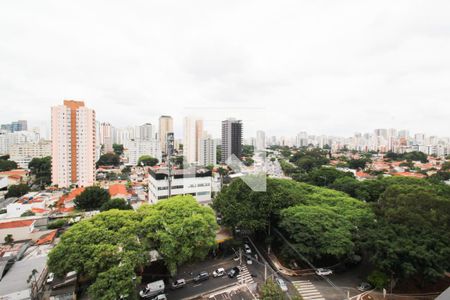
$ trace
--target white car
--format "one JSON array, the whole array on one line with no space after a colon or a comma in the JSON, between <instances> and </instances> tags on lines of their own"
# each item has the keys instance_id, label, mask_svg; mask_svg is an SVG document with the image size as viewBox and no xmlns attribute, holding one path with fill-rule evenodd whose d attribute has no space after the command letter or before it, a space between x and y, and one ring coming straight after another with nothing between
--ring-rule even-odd
<instances>
[{"instance_id":1,"label":"white car","mask_svg":"<svg viewBox=\"0 0 450 300\"><path fill-rule=\"evenodd\" d=\"M323 276L332 275L332 270L323 268L320 268L316 269L316 274L320 276Z\"/></svg>"},{"instance_id":2,"label":"white car","mask_svg":"<svg viewBox=\"0 0 450 300\"><path fill-rule=\"evenodd\" d=\"M213 272L213 276L214 278L223 276L225 273L225 269L223 268L219 268Z\"/></svg>"},{"instance_id":3,"label":"white car","mask_svg":"<svg viewBox=\"0 0 450 300\"><path fill-rule=\"evenodd\" d=\"M54 279L54 273L49 273L46 281L48 285L49 284L52 283Z\"/></svg>"},{"instance_id":4,"label":"white car","mask_svg":"<svg viewBox=\"0 0 450 300\"><path fill-rule=\"evenodd\" d=\"M167 300L167 298L165 294L161 294L157 296L152 299L153 300Z\"/></svg>"},{"instance_id":5,"label":"white car","mask_svg":"<svg viewBox=\"0 0 450 300\"><path fill-rule=\"evenodd\" d=\"M252 253L251 249L248 244L244 244L245 253L247 254L251 254Z\"/></svg>"},{"instance_id":6,"label":"white car","mask_svg":"<svg viewBox=\"0 0 450 300\"><path fill-rule=\"evenodd\" d=\"M288 290L287 286L283 279L279 278L275 278L277 279L275 280L278 285L283 292L287 292Z\"/></svg>"}]
</instances>

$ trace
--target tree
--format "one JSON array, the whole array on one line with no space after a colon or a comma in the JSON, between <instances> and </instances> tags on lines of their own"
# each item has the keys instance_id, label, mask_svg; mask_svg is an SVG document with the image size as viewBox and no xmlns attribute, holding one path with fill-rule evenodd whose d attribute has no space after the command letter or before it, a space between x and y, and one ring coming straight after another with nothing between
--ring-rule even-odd
<instances>
[{"instance_id":1,"label":"tree","mask_svg":"<svg viewBox=\"0 0 450 300\"><path fill-rule=\"evenodd\" d=\"M124 146L121 144L113 144L113 150L116 155L121 156L123 154L124 150Z\"/></svg>"},{"instance_id":2,"label":"tree","mask_svg":"<svg viewBox=\"0 0 450 300\"><path fill-rule=\"evenodd\" d=\"M33 216L37 215L35 213L30 210L28 210L21 214L21 217Z\"/></svg>"},{"instance_id":3,"label":"tree","mask_svg":"<svg viewBox=\"0 0 450 300\"><path fill-rule=\"evenodd\" d=\"M260 299L263 300L280 300L287 299L286 295L281 289L273 280L269 279L262 285L260 293Z\"/></svg>"},{"instance_id":4,"label":"tree","mask_svg":"<svg viewBox=\"0 0 450 300\"><path fill-rule=\"evenodd\" d=\"M120 164L120 156L114 153L107 153L102 155L101 155L99 159L96 164L98 168L98 166L119 166Z\"/></svg>"},{"instance_id":5,"label":"tree","mask_svg":"<svg viewBox=\"0 0 450 300\"><path fill-rule=\"evenodd\" d=\"M324 257L331 257L342 258L354 252L354 244L352 240L352 234L354 226L345 216L325 207L318 206L310 206L298 205L282 210L281 215L280 228L287 232L290 240L293 241L295 248L306 257L311 260L315 260Z\"/></svg>"},{"instance_id":6,"label":"tree","mask_svg":"<svg viewBox=\"0 0 450 300\"><path fill-rule=\"evenodd\" d=\"M152 166L150 167L157 165L159 161L155 158L149 155L144 155L140 157L137 163L137 165Z\"/></svg>"},{"instance_id":7,"label":"tree","mask_svg":"<svg viewBox=\"0 0 450 300\"><path fill-rule=\"evenodd\" d=\"M110 200L110 196L108 191L100 187L96 186L92 186L86 188L82 193L75 198L74 202L77 209L86 210L95 210L100 209L101 206Z\"/></svg>"},{"instance_id":8,"label":"tree","mask_svg":"<svg viewBox=\"0 0 450 300\"><path fill-rule=\"evenodd\" d=\"M320 167L322 168L317 168L313 170L305 176L301 177L300 180L305 182L311 184L318 186L328 186L334 183L338 178L347 177L354 177L353 173L348 172L344 172L331 167Z\"/></svg>"},{"instance_id":9,"label":"tree","mask_svg":"<svg viewBox=\"0 0 450 300\"><path fill-rule=\"evenodd\" d=\"M133 209L131 205L125 200L122 198L113 198L104 203L100 208L100 211L104 211L112 209L127 210Z\"/></svg>"},{"instance_id":10,"label":"tree","mask_svg":"<svg viewBox=\"0 0 450 300\"><path fill-rule=\"evenodd\" d=\"M28 193L30 190L29 186L26 184L19 184L15 185L12 185L8 187L8 191L5 196L6 198L13 197L20 197Z\"/></svg>"},{"instance_id":11,"label":"tree","mask_svg":"<svg viewBox=\"0 0 450 300\"><path fill-rule=\"evenodd\" d=\"M254 146L250 145L243 145L242 148L242 156L247 157L252 157L254 154Z\"/></svg>"},{"instance_id":12,"label":"tree","mask_svg":"<svg viewBox=\"0 0 450 300\"><path fill-rule=\"evenodd\" d=\"M155 205L142 205L138 211L113 209L99 213L91 218L83 220L69 228L61 237L61 241L50 251L48 258L49 271L58 276L62 276L70 271L76 271L80 276L93 283L88 291L92 299L118 299L122 296L128 296L132 300L135 296L134 291L141 280L135 276L135 270L141 269L148 261L148 251L155 249L163 256L164 260L170 271L174 274L178 265L185 262L204 257L215 244L215 234L218 227L212 210L199 204L192 196L177 196L160 202Z\"/></svg>"},{"instance_id":13,"label":"tree","mask_svg":"<svg viewBox=\"0 0 450 300\"><path fill-rule=\"evenodd\" d=\"M401 184L395 184L387 187L374 207L377 217L377 223L367 228L366 239L366 248L377 269L385 274L404 279L418 276L427 280L432 280L442 277L445 270L450 268L450 227L450 198L441 196L441 192L433 186L422 184L413 185Z\"/></svg>"},{"instance_id":14,"label":"tree","mask_svg":"<svg viewBox=\"0 0 450 300\"><path fill-rule=\"evenodd\" d=\"M447 161L443 163L441 167L441 171L450 171L450 161Z\"/></svg>"},{"instance_id":15,"label":"tree","mask_svg":"<svg viewBox=\"0 0 450 300\"><path fill-rule=\"evenodd\" d=\"M367 165L368 160L362 158L360 159L352 159L348 161L348 167L354 169L365 169L366 163Z\"/></svg>"},{"instance_id":16,"label":"tree","mask_svg":"<svg viewBox=\"0 0 450 300\"><path fill-rule=\"evenodd\" d=\"M0 159L0 171L9 171L17 168L18 167L16 162L8 160Z\"/></svg>"},{"instance_id":17,"label":"tree","mask_svg":"<svg viewBox=\"0 0 450 300\"><path fill-rule=\"evenodd\" d=\"M39 158L33 158L28 165L29 170L30 168L30 173L35 176L34 182L40 186L44 188L46 184L47 185L51 184L51 158L52 157L48 156L47 157Z\"/></svg>"},{"instance_id":18,"label":"tree","mask_svg":"<svg viewBox=\"0 0 450 300\"><path fill-rule=\"evenodd\" d=\"M190 194L185 196L176 196L153 205L143 205L138 209L138 213L142 218L142 225L146 232L146 237L152 247L155 247L164 258L165 263L172 275L175 274L178 266L194 259L203 259L215 244L216 231L218 228L214 212L211 208L200 205Z\"/></svg>"},{"instance_id":19,"label":"tree","mask_svg":"<svg viewBox=\"0 0 450 300\"><path fill-rule=\"evenodd\" d=\"M115 299L119 299L120 296L124 296L127 299L137 299L136 294L136 285L140 283L140 277L136 277L132 264L121 264L123 265L114 266L104 272L100 273L95 282L89 287L88 292L89 296L93 299L106 300Z\"/></svg>"},{"instance_id":20,"label":"tree","mask_svg":"<svg viewBox=\"0 0 450 300\"><path fill-rule=\"evenodd\" d=\"M13 236L12 234L7 234L4 239L5 244L9 245L13 245L14 241Z\"/></svg>"}]
</instances>

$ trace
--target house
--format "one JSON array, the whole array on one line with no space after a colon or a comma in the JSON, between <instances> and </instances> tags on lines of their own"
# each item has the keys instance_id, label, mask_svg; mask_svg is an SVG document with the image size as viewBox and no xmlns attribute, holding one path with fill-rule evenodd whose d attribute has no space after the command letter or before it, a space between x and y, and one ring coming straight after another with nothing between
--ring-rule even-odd
<instances>
[{"instance_id":1,"label":"house","mask_svg":"<svg viewBox=\"0 0 450 300\"><path fill-rule=\"evenodd\" d=\"M114 184L110 185L108 190L111 197L112 198L121 198L125 200L128 200L131 196L126 187L125 184L123 184L117 183L119 184Z\"/></svg>"},{"instance_id":2,"label":"house","mask_svg":"<svg viewBox=\"0 0 450 300\"><path fill-rule=\"evenodd\" d=\"M15 241L25 240L30 239L30 235L34 230L35 220L31 219L26 219L28 220L24 220L4 221L5 220L0 221L0 243L4 243L5 237L10 233Z\"/></svg>"},{"instance_id":3,"label":"house","mask_svg":"<svg viewBox=\"0 0 450 300\"><path fill-rule=\"evenodd\" d=\"M28 176L29 172L27 170L17 169L13 170L0 172L0 178L7 178L8 183L7 184L8 186L22 183L26 183L28 180Z\"/></svg>"}]
</instances>

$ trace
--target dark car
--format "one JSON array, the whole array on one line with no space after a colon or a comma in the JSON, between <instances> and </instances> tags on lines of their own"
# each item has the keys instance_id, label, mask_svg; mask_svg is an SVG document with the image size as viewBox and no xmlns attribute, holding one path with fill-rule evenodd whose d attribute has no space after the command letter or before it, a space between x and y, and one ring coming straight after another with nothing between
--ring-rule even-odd
<instances>
[{"instance_id":1,"label":"dark car","mask_svg":"<svg viewBox=\"0 0 450 300\"><path fill-rule=\"evenodd\" d=\"M208 272L204 271L203 271L198 274L198 275L194 277L193 281L195 282L199 282L204 281L208 279L209 279L209 275Z\"/></svg>"},{"instance_id":2,"label":"dark car","mask_svg":"<svg viewBox=\"0 0 450 300\"><path fill-rule=\"evenodd\" d=\"M235 277L240 273L240 269L238 267L234 267L232 268L228 271L228 275L230 278L234 278Z\"/></svg>"}]
</instances>

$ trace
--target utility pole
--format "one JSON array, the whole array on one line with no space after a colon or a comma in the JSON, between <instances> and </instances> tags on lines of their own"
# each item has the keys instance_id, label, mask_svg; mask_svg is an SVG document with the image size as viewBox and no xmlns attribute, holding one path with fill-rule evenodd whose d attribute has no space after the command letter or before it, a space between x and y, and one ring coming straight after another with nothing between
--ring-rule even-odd
<instances>
[{"instance_id":1,"label":"utility pole","mask_svg":"<svg viewBox=\"0 0 450 300\"><path fill-rule=\"evenodd\" d=\"M167 133L166 144L167 142L167 152L168 172L168 198L172 197L171 196L171 192L172 174L171 157L173 153L174 149L174 135L172 132L168 132L170 133Z\"/></svg>"},{"instance_id":2,"label":"utility pole","mask_svg":"<svg viewBox=\"0 0 450 300\"><path fill-rule=\"evenodd\" d=\"M267 263L265 263L264 266L264 282L268 281L267 280Z\"/></svg>"}]
</instances>

